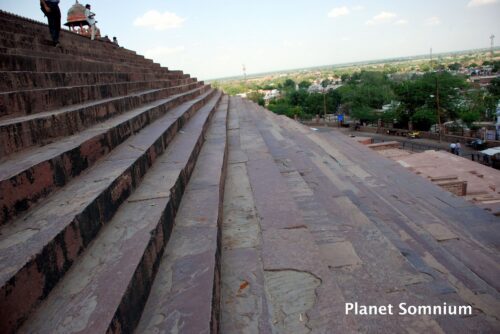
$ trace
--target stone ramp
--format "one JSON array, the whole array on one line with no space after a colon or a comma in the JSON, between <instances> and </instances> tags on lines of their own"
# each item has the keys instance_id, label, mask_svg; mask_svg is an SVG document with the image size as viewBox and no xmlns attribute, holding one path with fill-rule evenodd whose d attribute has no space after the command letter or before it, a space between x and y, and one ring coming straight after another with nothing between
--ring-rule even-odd
<instances>
[{"instance_id":1,"label":"stone ramp","mask_svg":"<svg viewBox=\"0 0 500 334\"><path fill-rule=\"evenodd\" d=\"M229 160L222 240L222 332L317 332L321 333L340 332L494 332L499 330L500 290L495 279L499 274L498 219L430 184L367 148L342 135L319 134L289 119L275 115L249 102L242 102L238 110L230 109L229 146ZM344 302L356 302L366 305L396 305L404 301L409 305L472 305L473 316L344 316ZM314 321L320 302L310 297L328 295L319 289L326 283L325 276L318 282L301 273L313 273L321 267L328 268L321 273L332 281L329 292L338 291L338 295L327 297L330 304L325 310L333 322ZM303 259L307 264L318 263L311 268L298 266ZM267 224L272 224L272 234L266 233ZM293 274L282 273L280 269L292 269ZM315 260L308 258L309 251L315 254ZM305 308L297 307L297 302Z\"/></svg>"}]
</instances>

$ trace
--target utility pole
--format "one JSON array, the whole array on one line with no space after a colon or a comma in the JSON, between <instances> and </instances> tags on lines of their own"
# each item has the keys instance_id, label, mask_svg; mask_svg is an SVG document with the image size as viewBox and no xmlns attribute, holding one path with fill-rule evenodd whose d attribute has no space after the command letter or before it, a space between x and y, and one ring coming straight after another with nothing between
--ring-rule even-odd
<instances>
[{"instance_id":1,"label":"utility pole","mask_svg":"<svg viewBox=\"0 0 500 334\"><path fill-rule=\"evenodd\" d=\"M431 70L432 70L434 69L433 64L433 59L432 50L432 46L430 49L430 62Z\"/></svg>"},{"instance_id":2,"label":"utility pole","mask_svg":"<svg viewBox=\"0 0 500 334\"><path fill-rule=\"evenodd\" d=\"M494 40L495 36L493 34L490 36L491 44L491 56L493 59L494 55Z\"/></svg>"},{"instance_id":3,"label":"utility pole","mask_svg":"<svg viewBox=\"0 0 500 334\"><path fill-rule=\"evenodd\" d=\"M442 129L440 113L439 94L438 77L438 73L435 73L436 77L435 76L436 84L436 101L437 113L438 121L439 137L439 141L441 144L442 136Z\"/></svg>"},{"instance_id":4,"label":"utility pole","mask_svg":"<svg viewBox=\"0 0 500 334\"><path fill-rule=\"evenodd\" d=\"M328 128L327 118L326 117L327 113L326 108L326 91L323 92L324 111L324 118L325 124Z\"/></svg>"},{"instance_id":5,"label":"utility pole","mask_svg":"<svg viewBox=\"0 0 500 334\"><path fill-rule=\"evenodd\" d=\"M244 74L244 79L246 82L247 77L246 72L246 67L244 63L242 66L243 76Z\"/></svg>"}]
</instances>

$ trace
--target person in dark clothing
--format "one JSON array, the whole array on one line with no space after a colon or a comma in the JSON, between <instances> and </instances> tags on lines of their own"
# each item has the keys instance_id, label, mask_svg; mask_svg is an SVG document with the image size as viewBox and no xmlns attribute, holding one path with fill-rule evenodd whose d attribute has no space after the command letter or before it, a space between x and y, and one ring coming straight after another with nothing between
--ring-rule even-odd
<instances>
[{"instance_id":1,"label":"person in dark clothing","mask_svg":"<svg viewBox=\"0 0 500 334\"><path fill-rule=\"evenodd\" d=\"M60 32L61 26L61 13L59 7L59 0L40 0L41 9L48 19L48 24L51 37L53 42L55 46L60 46L59 39Z\"/></svg>"}]
</instances>

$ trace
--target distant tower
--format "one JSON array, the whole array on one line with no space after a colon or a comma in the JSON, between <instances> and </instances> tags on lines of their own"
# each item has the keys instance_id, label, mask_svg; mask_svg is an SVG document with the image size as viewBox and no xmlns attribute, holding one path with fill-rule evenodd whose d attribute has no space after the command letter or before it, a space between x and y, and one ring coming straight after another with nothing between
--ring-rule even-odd
<instances>
[{"instance_id":1,"label":"distant tower","mask_svg":"<svg viewBox=\"0 0 500 334\"><path fill-rule=\"evenodd\" d=\"M244 63L242 66L243 76L244 74L244 80L246 80L246 68Z\"/></svg>"},{"instance_id":2,"label":"distant tower","mask_svg":"<svg viewBox=\"0 0 500 334\"><path fill-rule=\"evenodd\" d=\"M491 41L491 57L495 56L494 55L494 40L495 36L493 34L489 37Z\"/></svg>"}]
</instances>

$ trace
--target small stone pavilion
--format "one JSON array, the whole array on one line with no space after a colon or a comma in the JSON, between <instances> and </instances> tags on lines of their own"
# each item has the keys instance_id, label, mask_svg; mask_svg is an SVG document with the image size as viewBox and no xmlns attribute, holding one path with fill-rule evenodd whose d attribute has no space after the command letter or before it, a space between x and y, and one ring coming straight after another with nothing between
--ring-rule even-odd
<instances>
[{"instance_id":1,"label":"small stone pavilion","mask_svg":"<svg viewBox=\"0 0 500 334\"><path fill-rule=\"evenodd\" d=\"M67 17L67 21L64 25L68 26L69 30L80 35L85 36L90 38L91 34L91 31L85 15L85 6L81 4L76 0L75 4L68 10ZM95 37L100 39L100 30L96 27L96 33Z\"/></svg>"}]
</instances>

